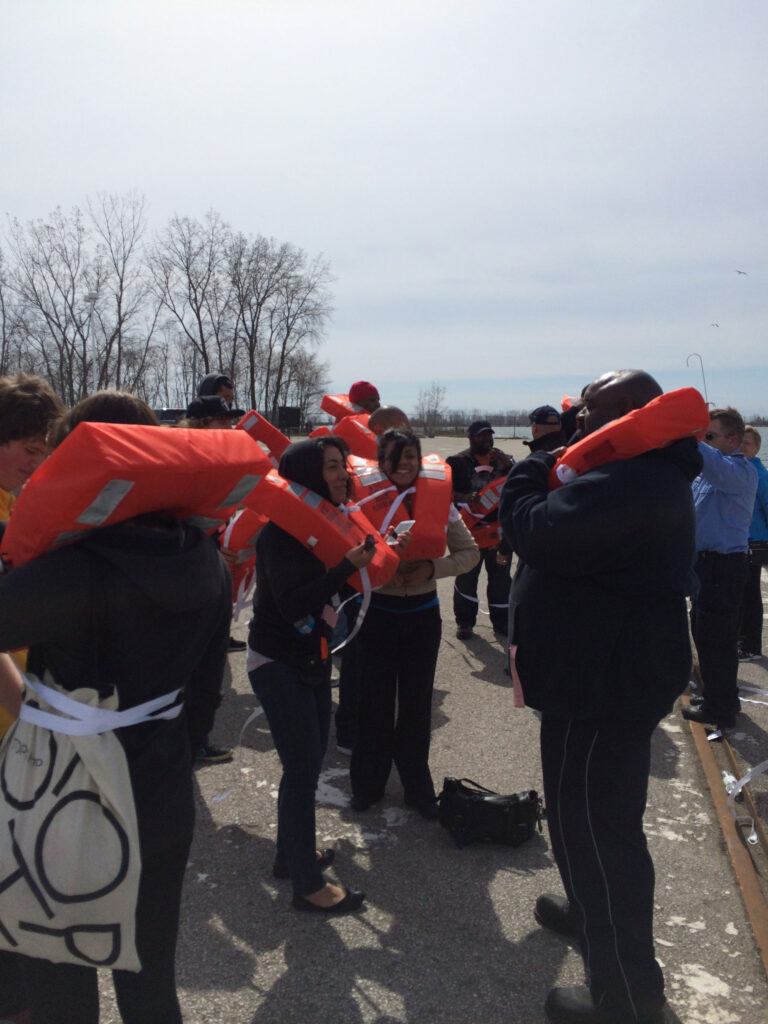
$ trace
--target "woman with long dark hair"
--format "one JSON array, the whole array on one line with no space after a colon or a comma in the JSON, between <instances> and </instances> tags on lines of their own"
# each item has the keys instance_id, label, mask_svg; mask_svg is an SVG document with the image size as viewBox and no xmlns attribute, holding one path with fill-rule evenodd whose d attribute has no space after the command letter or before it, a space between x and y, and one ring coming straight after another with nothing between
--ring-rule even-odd
<instances>
[{"instance_id":1,"label":"woman with long dark hair","mask_svg":"<svg viewBox=\"0 0 768 1024\"><path fill-rule=\"evenodd\" d=\"M405 803L429 820L437 817L437 802L428 762L431 727L431 701L441 635L441 619L435 581L468 572L480 558L476 544L455 509L451 505L448 522L439 523L441 531L445 527L448 553L439 558L418 558L401 561L398 573L374 593L358 637L362 676L357 735L351 762L352 808L361 811L382 799L393 762L397 768L403 785ZM416 484L421 468L420 440L409 430L388 430L379 439L378 458L380 467L404 497L403 504L412 518L411 489Z\"/></svg>"},{"instance_id":2,"label":"woman with long dark hair","mask_svg":"<svg viewBox=\"0 0 768 1024\"><path fill-rule=\"evenodd\" d=\"M322 870L332 862L334 850L317 850L315 838L315 792L327 743L331 710L331 660L329 646L335 618L332 601L350 576L370 563L374 554L361 544L349 550L339 564L330 569L288 533L270 521L259 534L256 549L256 585L247 664L250 682L264 709L283 768L278 801L277 852L272 874L292 880L295 909L337 914L358 910L364 899L364 892L350 891L325 881ZM345 449L337 439L326 437L293 444L284 451L279 464L280 475L307 488L336 505L346 503L349 486Z\"/></svg>"}]
</instances>

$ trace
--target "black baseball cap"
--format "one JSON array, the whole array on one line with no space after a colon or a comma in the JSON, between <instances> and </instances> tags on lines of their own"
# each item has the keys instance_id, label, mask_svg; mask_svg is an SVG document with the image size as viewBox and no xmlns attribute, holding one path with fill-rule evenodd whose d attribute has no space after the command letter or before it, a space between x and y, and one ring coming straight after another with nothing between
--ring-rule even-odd
<instances>
[{"instance_id":1,"label":"black baseball cap","mask_svg":"<svg viewBox=\"0 0 768 1024\"><path fill-rule=\"evenodd\" d=\"M532 410L529 415L531 424L561 426L561 419L560 415L556 409L550 405L543 405Z\"/></svg>"},{"instance_id":2,"label":"black baseball cap","mask_svg":"<svg viewBox=\"0 0 768 1024\"><path fill-rule=\"evenodd\" d=\"M476 420L470 424L467 430L467 435L471 437L484 431L494 432L489 421L485 420Z\"/></svg>"}]
</instances>

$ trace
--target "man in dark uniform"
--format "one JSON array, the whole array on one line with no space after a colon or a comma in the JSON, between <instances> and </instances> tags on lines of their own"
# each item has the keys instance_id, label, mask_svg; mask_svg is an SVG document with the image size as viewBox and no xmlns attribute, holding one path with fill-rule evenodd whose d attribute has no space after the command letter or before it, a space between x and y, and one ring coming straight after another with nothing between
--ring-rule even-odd
<instances>
[{"instance_id":1,"label":"man in dark uniform","mask_svg":"<svg viewBox=\"0 0 768 1024\"><path fill-rule=\"evenodd\" d=\"M461 640L471 639L478 612L478 583L481 567L485 565L487 576L487 598L492 627L497 634L504 636L507 631L507 615L510 573L508 552L501 544L481 549L481 560L471 571L457 577L454 592L454 611L457 627L456 637ZM494 432L488 420L472 421L468 428L469 448L446 459L453 473L454 500L456 504L469 504L477 499L480 493L487 484L508 472L514 460L494 446ZM481 522L495 522L499 515L495 508Z\"/></svg>"},{"instance_id":2,"label":"man in dark uniform","mask_svg":"<svg viewBox=\"0 0 768 1024\"><path fill-rule=\"evenodd\" d=\"M553 406L545 405L536 408L529 415L532 438L523 442L532 451L552 451L566 444L567 439L564 435L561 428L561 416Z\"/></svg>"},{"instance_id":3,"label":"man in dark uniform","mask_svg":"<svg viewBox=\"0 0 768 1024\"><path fill-rule=\"evenodd\" d=\"M663 1020L664 982L653 944L654 869L643 832L652 732L688 683L691 661L685 598L694 555L695 519L690 485L703 464L694 438L687 438L631 458L599 465L559 489L549 491L548 480L556 456L536 451L512 469L502 492L500 521L504 534L520 558L510 601L510 641L526 703L541 712L541 755L550 838L567 898L543 894L536 903L535 917L544 927L578 938L585 961L588 986L552 989L544 1006L550 1024L659 1024ZM585 389L581 422L585 436L663 393L655 380L643 371L622 371L604 374Z\"/></svg>"}]
</instances>

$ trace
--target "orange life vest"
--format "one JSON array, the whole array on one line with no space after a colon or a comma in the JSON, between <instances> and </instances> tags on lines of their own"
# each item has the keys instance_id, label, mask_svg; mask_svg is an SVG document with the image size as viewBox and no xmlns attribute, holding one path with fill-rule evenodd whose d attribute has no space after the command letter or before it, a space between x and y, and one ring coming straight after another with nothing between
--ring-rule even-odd
<instances>
[{"instance_id":1,"label":"orange life vest","mask_svg":"<svg viewBox=\"0 0 768 1024\"><path fill-rule=\"evenodd\" d=\"M691 437L701 440L710 424L708 406L697 389L688 387L675 390L657 397L646 405L610 422L573 445L559 458L549 475L549 488L555 489L599 465L614 461L625 460L656 448L663 448L682 438Z\"/></svg>"},{"instance_id":2,"label":"orange life vest","mask_svg":"<svg viewBox=\"0 0 768 1024\"><path fill-rule=\"evenodd\" d=\"M446 533L452 493L452 479L450 469L438 455L430 454L423 457L420 471L414 487L400 493L376 463L362 458L350 458L348 466L353 482L353 498L377 529L383 534L389 526L412 518L414 522L411 540L402 555L403 559L443 557L446 549ZM406 494L411 494L412 515L407 512L403 500Z\"/></svg>"},{"instance_id":3,"label":"orange life vest","mask_svg":"<svg viewBox=\"0 0 768 1024\"><path fill-rule=\"evenodd\" d=\"M475 501L460 506L460 514L471 533L479 548L488 548L498 546L500 539L498 521L487 522L483 520L498 507L506 476L500 476L487 484L481 491Z\"/></svg>"},{"instance_id":4,"label":"orange life vest","mask_svg":"<svg viewBox=\"0 0 768 1024\"><path fill-rule=\"evenodd\" d=\"M251 410L237 423L237 428L245 430L252 439L265 445L270 455L273 466L277 468L281 455L291 442L282 432L256 411Z\"/></svg>"},{"instance_id":5,"label":"orange life vest","mask_svg":"<svg viewBox=\"0 0 768 1024\"><path fill-rule=\"evenodd\" d=\"M366 459L376 460L378 453L378 438L367 426L369 417L368 413L364 412L360 414L349 415L338 421L331 426L321 426L316 428L309 434L309 438L336 436L342 439L351 453Z\"/></svg>"},{"instance_id":6,"label":"orange life vest","mask_svg":"<svg viewBox=\"0 0 768 1024\"><path fill-rule=\"evenodd\" d=\"M399 564L399 559L388 544L381 538L363 512L352 506L338 507L302 485L286 480L274 471L269 471L246 499L246 506L265 515L306 547L328 568L336 566L350 549L365 541L367 535L373 535L376 543L373 560L366 569L372 588L380 586L392 577ZM359 571L347 580L356 589L362 592L365 588Z\"/></svg>"},{"instance_id":7,"label":"orange life vest","mask_svg":"<svg viewBox=\"0 0 768 1024\"><path fill-rule=\"evenodd\" d=\"M366 412L362 406L350 401L348 394L341 394L337 395L325 395L321 401L321 409L340 420L348 416Z\"/></svg>"},{"instance_id":8,"label":"orange life vest","mask_svg":"<svg viewBox=\"0 0 768 1024\"><path fill-rule=\"evenodd\" d=\"M255 571L255 546L258 535L269 520L266 516L244 507L236 512L220 532L220 545L235 553L236 559L234 566L230 566L232 581L233 602L239 609L243 604L244 597L251 585Z\"/></svg>"},{"instance_id":9,"label":"orange life vest","mask_svg":"<svg viewBox=\"0 0 768 1024\"><path fill-rule=\"evenodd\" d=\"M242 431L205 430L86 422L79 424L32 476L19 497L1 543L3 560L16 567L51 549L75 540L94 528L112 525L147 512L165 510L208 531L226 521L271 467L268 456Z\"/></svg>"}]
</instances>

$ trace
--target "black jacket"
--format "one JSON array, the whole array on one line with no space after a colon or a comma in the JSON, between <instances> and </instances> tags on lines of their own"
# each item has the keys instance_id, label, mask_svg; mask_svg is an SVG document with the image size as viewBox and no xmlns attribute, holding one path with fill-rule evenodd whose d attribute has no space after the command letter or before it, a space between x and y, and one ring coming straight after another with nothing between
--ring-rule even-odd
<instances>
[{"instance_id":1,"label":"black jacket","mask_svg":"<svg viewBox=\"0 0 768 1024\"><path fill-rule=\"evenodd\" d=\"M271 521L260 532L256 546L256 585L253 608L254 612L249 631L249 647L268 658L296 667L314 682L321 682L330 671L330 658L324 653L322 640L327 646L332 634L332 628L322 617L323 609L339 591L344 590L345 580L355 572L354 567L345 557L336 567L329 569L298 541Z\"/></svg>"},{"instance_id":2,"label":"black jacket","mask_svg":"<svg viewBox=\"0 0 768 1024\"><path fill-rule=\"evenodd\" d=\"M523 444L529 448L531 453L538 451L544 451L551 452L567 443L567 438L563 435L562 431L558 430L540 436L529 440L524 440Z\"/></svg>"},{"instance_id":3,"label":"black jacket","mask_svg":"<svg viewBox=\"0 0 768 1024\"><path fill-rule=\"evenodd\" d=\"M546 482L555 457L545 452L534 453L511 470L501 498L500 522L505 535L521 559L510 599L510 642L517 645L517 666L528 705L564 717L631 720L650 726L666 714L689 680L690 652L685 598L689 588L694 552L695 523L690 484L702 466L695 441L686 439L626 461L608 463L551 492Z\"/></svg>"},{"instance_id":4,"label":"black jacket","mask_svg":"<svg viewBox=\"0 0 768 1024\"><path fill-rule=\"evenodd\" d=\"M118 526L93 531L86 539L42 556L0 578L0 650L29 645L28 671L40 676L47 667L56 682L67 690L90 685L106 695L116 688L121 710L181 688L189 692L212 677L221 680L226 659L231 613L231 578L213 542L196 528L170 523L168 527ZM194 815L191 776L191 756L184 713L175 719L141 724L115 731L125 750L135 799L142 853L183 842L191 836Z\"/></svg>"}]
</instances>

